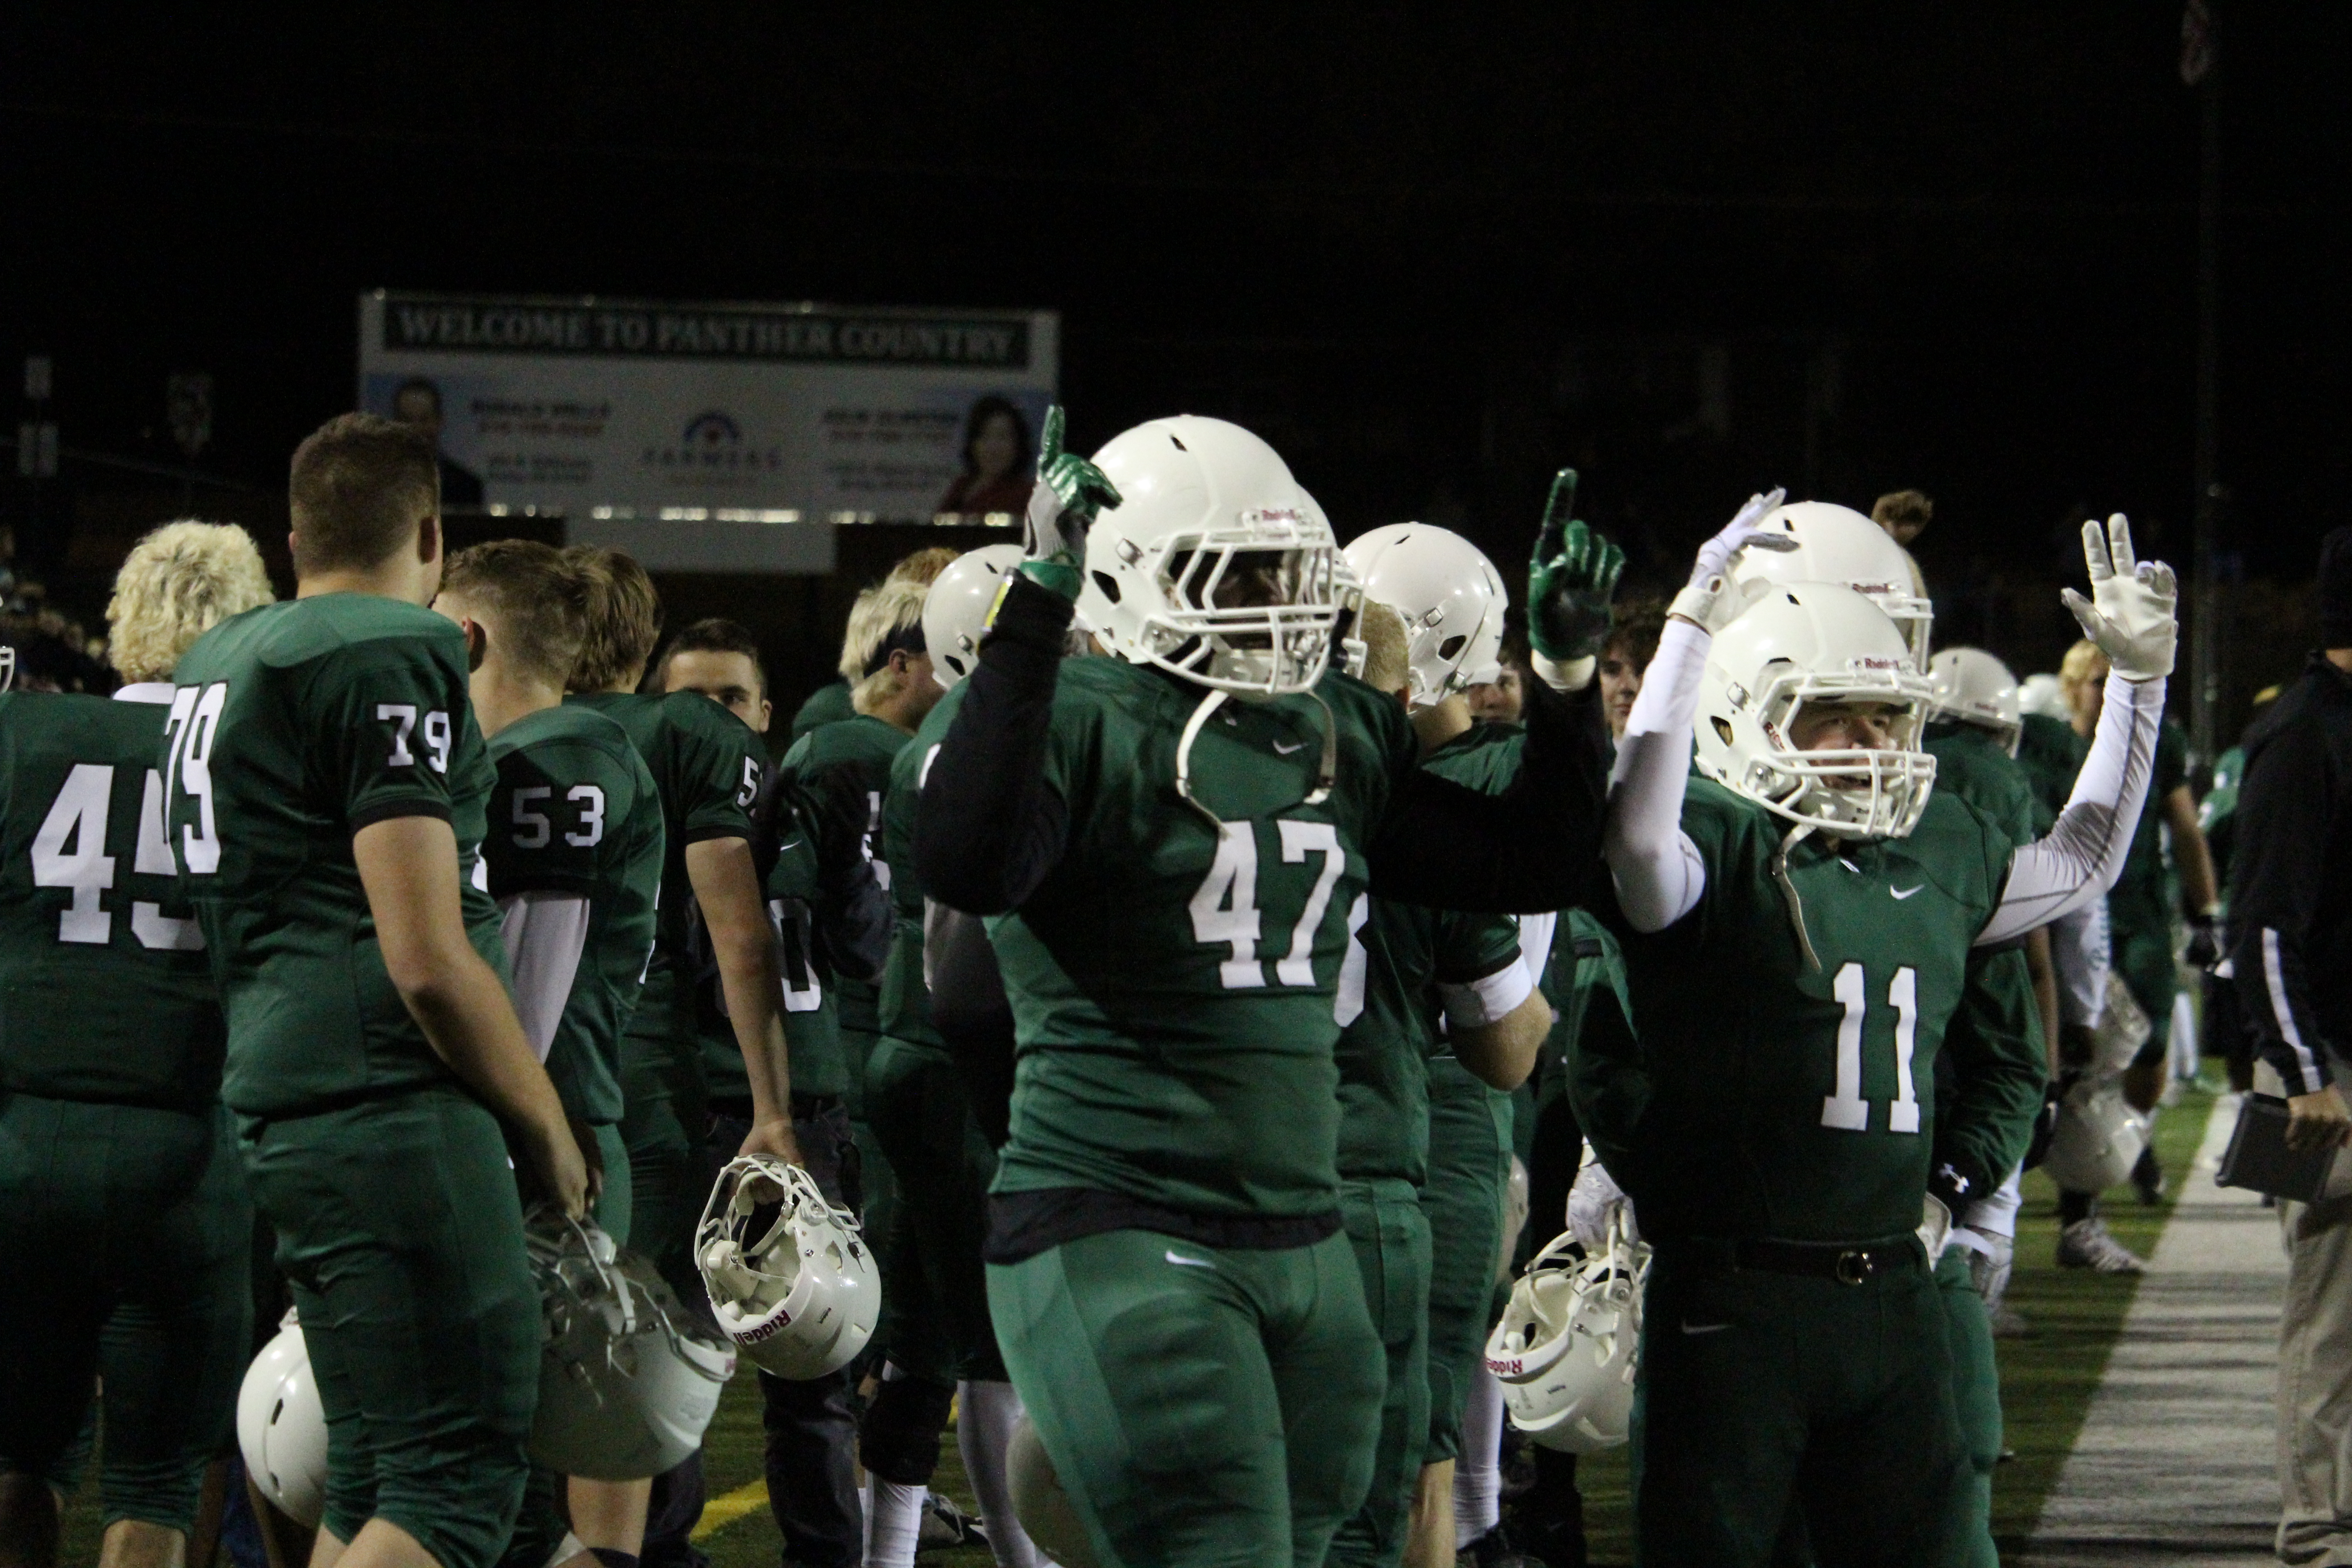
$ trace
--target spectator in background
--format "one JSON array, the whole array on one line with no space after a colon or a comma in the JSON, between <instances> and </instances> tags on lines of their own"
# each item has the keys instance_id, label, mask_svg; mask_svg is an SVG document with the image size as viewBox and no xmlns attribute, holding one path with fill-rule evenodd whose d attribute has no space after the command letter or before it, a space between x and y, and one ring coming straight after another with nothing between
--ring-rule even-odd
<instances>
[{"instance_id":1,"label":"spectator in background","mask_svg":"<svg viewBox=\"0 0 2352 1568\"><path fill-rule=\"evenodd\" d=\"M1621 603L1613 607L1612 630L1600 656L1597 673L1603 712L1613 742L1623 735L1635 698L1641 689L1643 676L1656 650L1666 621L1666 606L1656 599L1639 599Z\"/></svg>"},{"instance_id":2,"label":"spectator in background","mask_svg":"<svg viewBox=\"0 0 2352 1568\"><path fill-rule=\"evenodd\" d=\"M838 679L814 690L796 710L790 728L788 742L797 742L802 736L824 724L851 718L855 713L851 693L853 683L864 678L865 671L854 662L851 651L845 647ZM884 579L884 583L905 582L928 586L961 552L947 547L935 545L913 552L895 563Z\"/></svg>"},{"instance_id":3,"label":"spectator in background","mask_svg":"<svg viewBox=\"0 0 2352 1568\"><path fill-rule=\"evenodd\" d=\"M2252 1087L2252 1057L2249 1038L2237 1002L2233 971L2217 943L2192 943L2187 957L2204 971L2204 1006L2201 1013L2202 1055L2223 1058L2231 1089L2243 1094ZM2216 883L2225 890L2221 921L2227 921L2226 890L2231 882L2237 798L2244 775L2246 752L2242 740L2214 759L2211 787L2200 806L2200 824L2214 864ZM2279 697L2283 689L2275 685L2260 689L2251 700L2255 721L2259 722L2264 710Z\"/></svg>"},{"instance_id":4,"label":"spectator in background","mask_svg":"<svg viewBox=\"0 0 2352 1568\"><path fill-rule=\"evenodd\" d=\"M1493 682L1480 682L1465 688L1463 693L1474 720L1479 722L1519 723L1523 706L1523 683L1528 677L1528 653L1524 631L1514 626L1507 630L1501 646L1499 679Z\"/></svg>"},{"instance_id":5,"label":"spectator in background","mask_svg":"<svg viewBox=\"0 0 2352 1568\"><path fill-rule=\"evenodd\" d=\"M1919 490L1907 489L1882 495L1874 504L1870 516L1898 543L1907 550L1932 521L1934 503L1930 498Z\"/></svg>"},{"instance_id":6,"label":"spectator in background","mask_svg":"<svg viewBox=\"0 0 2352 1568\"><path fill-rule=\"evenodd\" d=\"M2322 542L2318 609L2323 647L2245 736L2246 769L2238 799L2231 887L2231 970L2242 982L2238 999L2258 1056L2257 1085L2288 1096L2290 1144L2341 1146L2352 1133L2342 1088L2352 1049L2352 528L2338 527ZM2352 1563L2352 1170L2341 1157L2319 1203L2278 1205L2290 1263L2280 1331L2278 1455L2283 1510L2275 1545L2282 1563Z\"/></svg>"},{"instance_id":7,"label":"spectator in background","mask_svg":"<svg viewBox=\"0 0 2352 1568\"><path fill-rule=\"evenodd\" d=\"M434 441L441 484L442 504L445 510L477 509L484 504L484 486L478 476L450 459L441 447L444 416L441 394L435 381L415 376L403 383L394 395L393 416L399 421L427 432Z\"/></svg>"},{"instance_id":8,"label":"spectator in background","mask_svg":"<svg viewBox=\"0 0 2352 1568\"><path fill-rule=\"evenodd\" d=\"M1028 429L1020 410L1009 400L993 395L978 399L968 413L962 446L963 470L939 502L939 513L970 515L1003 514L1012 522L1024 517L1034 479Z\"/></svg>"}]
</instances>

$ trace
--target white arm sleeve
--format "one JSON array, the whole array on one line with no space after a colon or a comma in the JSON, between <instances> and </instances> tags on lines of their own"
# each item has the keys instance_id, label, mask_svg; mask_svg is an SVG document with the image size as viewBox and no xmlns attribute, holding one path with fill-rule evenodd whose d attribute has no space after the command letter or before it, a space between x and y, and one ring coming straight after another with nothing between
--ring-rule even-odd
<instances>
[{"instance_id":1,"label":"white arm sleeve","mask_svg":"<svg viewBox=\"0 0 2352 1568\"><path fill-rule=\"evenodd\" d=\"M1519 928L1521 962L1531 987L1539 987L1551 952L1559 918L1556 911L1519 915L1515 918Z\"/></svg>"},{"instance_id":2,"label":"white arm sleeve","mask_svg":"<svg viewBox=\"0 0 2352 1568\"><path fill-rule=\"evenodd\" d=\"M503 900L501 932L512 977L512 996L519 1018L541 1064L546 1061L587 942L591 901L583 896L531 890Z\"/></svg>"},{"instance_id":3,"label":"white arm sleeve","mask_svg":"<svg viewBox=\"0 0 2352 1568\"><path fill-rule=\"evenodd\" d=\"M1450 1029L1478 1028L1495 1024L1517 1009L1536 990L1536 984L1522 963L1513 963L1493 974L1467 983L1439 982L1435 986Z\"/></svg>"},{"instance_id":4,"label":"white arm sleeve","mask_svg":"<svg viewBox=\"0 0 2352 1568\"><path fill-rule=\"evenodd\" d=\"M1695 908L1706 888L1706 868L1696 847L1681 830L1680 817L1693 747L1692 725L1711 637L1688 620L1669 619L1646 672L1617 752L1604 823L1603 851L1622 910L1636 931L1662 931Z\"/></svg>"},{"instance_id":5,"label":"white arm sleeve","mask_svg":"<svg viewBox=\"0 0 2352 1568\"><path fill-rule=\"evenodd\" d=\"M2101 714L2089 753L2077 776L2067 805L2048 836L2014 852L2000 905L1976 942L1979 945L2011 941L2105 894L2119 876L2136 833L2149 785L2168 684L2162 678L2135 682L2111 673L2105 685Z\"/></svg>"}]
</instances>

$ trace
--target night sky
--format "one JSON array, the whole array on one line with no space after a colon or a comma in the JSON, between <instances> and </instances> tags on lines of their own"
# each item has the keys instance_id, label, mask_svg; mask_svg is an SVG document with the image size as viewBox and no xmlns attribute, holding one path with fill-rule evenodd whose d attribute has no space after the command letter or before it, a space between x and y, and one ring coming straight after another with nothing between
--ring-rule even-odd
<instances>
[{"instance_id":1,"label":"night sky","mask_svg":"<svg viewBox=\"0 0 2352 1568\"><path fill-rule=\"evenodd\" d=\"M1939 502L1922 557L1938 580L2057 574L2084 510L2127 510L2155 549L2189 556L2199 96L2180 82L2180 6L2160 4L1550 5L1530 19L1480 19L1455 6L1093 8L701 7L672 16L368 6L157 21L151 10L36 7L14 18L5 69L8 253L0 333L11 402L21 352L53 353L67 445L173 462L162 388L175 369L215 374L216 439L200 467L272 489L299 436L352 399L355 293L365 287L1056 309L1065 313L1064 390L1079 445L1179 409L1238 418L1275 442L1346 535L1406 515L1449 521L1515 560L1554 467L1582 467L1589 513L1663 576L1750 490L1770 484L1866 508L1880 490L1916 484ZM2223 476L2233 495L2227 542L2251 574L2301 578L2352 474L2346 420L2347 16L2338 5L2216 3L2225 104Z\"/></svg>"}]
</instances>

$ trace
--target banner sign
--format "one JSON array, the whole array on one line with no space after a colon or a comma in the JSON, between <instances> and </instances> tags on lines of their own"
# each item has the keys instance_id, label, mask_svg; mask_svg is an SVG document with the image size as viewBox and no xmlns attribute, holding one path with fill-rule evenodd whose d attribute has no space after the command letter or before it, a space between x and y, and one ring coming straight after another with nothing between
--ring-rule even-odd
<instances>
[{"instance_id":1,"label":"banner sign","mask_svg":"<svg viewBox=\"0 0 2352 1568\"><path fill-rule=\"evenodd\" d=\"M1057 380L1058 315L1049 311L864 310L806 304L713 304L428 295L376 289L360 298L360 407L439 427L446 505L563 510L579 538L583 521L814 522L931 521L944 512L1003 521L1022 510L1034 471L1034 442Z\"/></svg>"}]
</instances>

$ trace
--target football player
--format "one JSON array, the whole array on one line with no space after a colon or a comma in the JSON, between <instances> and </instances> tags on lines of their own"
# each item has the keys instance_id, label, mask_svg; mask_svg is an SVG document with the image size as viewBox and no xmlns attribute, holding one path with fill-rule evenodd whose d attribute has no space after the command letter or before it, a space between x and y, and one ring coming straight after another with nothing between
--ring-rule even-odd
<instances>
[{"instance_id":1,"label":"football player","mask_svg":"<svg viewBox=\"0 0 2352 1568\"><path fill-rule=\"evenodd\" d=\"M252 1194L275 1228L329 1431L325 1510L311 1563L488 1568L504 1550L528 1473L524 1445L537 1400L542 1326L508 1150L536 1191L573 1216L585 1211L591 1175L506 992L499 923L479 854L495 773L468 700L466 637L428 607L443 575L437 470L431 439L408 426L360 413L330 420L295 452L289 487L298 598L218 625L182 657L161 748L164 831L198 920L228 1023L223 1100L239 1117L239 1144Z\"/></svg>"},{"instance_id":2,"label":"football player","mask_svg":"<svg viewBox=\"0 0 2352 1568\"><path fill-rule=\"evenodd\" d=\"M1647 1103L1579 1111L1633 1201L1655 1257L1647 1288L1635 1432L1640 1556L1644 1563L1767 1563L1792 1500L1801 1500L1822 1562L1942 1563L1961 1557L1969 1475L1953 1405L1948 1321L1928 1268L1952 1211L1996 1186L2022 1150L2044 1083L2043 1063L2013 1033L1978 1031L1975 1058L1953 1063L1961 1095L1938 1116L1932 1065L1972 980L1971 958L2100 895L2120 868L2147 781L2176 636L2171 573L2134 560L2124 520L2084 531L2095 599L2065 601L2116 660L2101 730L2053 832L2024 847L1958 795L1931 792L1935 763L1915 745L1929 694L1907 638L1876 605L1840 584L1776 584L1710 637L1729 557L1754 541L1777 498L1759 497L1701 550L1638 697L1616 763L1605 847L1622 910Z\"/></svg>"},{"instance_id":3,"label":"football player","mask_svg":"<svg viewBox=\"0 0 2352 1568\"><path fill-rule=\"evenodd\" d=\"M707 1091L697 1012L695 942L700 940L713 957L754 1112L739 1148L798 1164L801 1156L791 1117L792 1080L781 1017L780 971L752 840L766 755L758 736L721 705L696 692L638 694L660 630L659 598L643 567L623 552L575 544L563 553L589 587L586 636L567 682L567 702L598 711L621 725L648 768L661 803L665 847L653 954L622 1043L623 1133L632 1172L632 1246L653 1260L683 1301L704 1299L689 1244L707 1191ZM684 1556L701 1502L699 1452L655 1485L643 1545L646 1558L667 1563Z\"/></svg>"},{"instance_id":4,"label":"football player","mask_svg":"<svg viewBox=\"0 0 2352 1568\"><path fill-rule=\"evenodd\" d=\"M469 696L497 772L483 855L491 895L499 903L516 1009L531 1045L548 1070L583 1151L591 1151L603 1182L593 1209L598 1225L620 1245L629 1242L632 1190L627 1149L622 1135L621 1043L651 951L665 846L660 803L652 777L625 732L610 718L563 700L564 685L585 637L589 584L551 545L505 539L472 547L451 557L434 606L465 632L472 666ZM572 1550L637 1558L650 1483L579 1480L571 1482ZM543 1568L566 1550L566 1529L548 1473L536 1468L506 1561L519 1568Z\"/></svg>"},{"instance_id":5,"label":"football player","mask_svg":"<svg viewBox=\"0 0 2352 1568\"><path fill-rule=\"evenodd\" d=\"M1338 1203L1334 1003L1358 893L1439 908L1549 910L1576 900L1592 871L1602 740L1591 700L1531 689L1525 764L1511 793L1486 796L1422 770L1409 721L1392 700L1325 669L1347 582L1328 522L1272 448L1239 426L1192 416L1150 421L1116 438L1092 462L1061 451L1059 413L1048 416L1021 574L1010 582L948 735L924 777L915 856L928 894L951 908L988 916L1021 1042L1012 1128L992 1189L987 1253L991 1312L1012 1378L1100 1563L1316 1562L1367 1491L1386 1377ZM1063 661L1074 612L1114 657Z\"/></svg>"},{"instance_id":6,"label":"football player","mask_svg":"<svg viewBox=\"0 0 2352 1568\"><path fill-rule=\"evenodd\" d=\"M791 1072L793 1125L803 1163L828 1200L856 1213L862 1196L845 1102L847 1066L839 1022L833 954L837 947L856 953L853 968L869 973L887 934L887 911L877 888L856 910L837 910L825 903L811 835L787 789L764 788L756 807L755 852L769 867L765 887L782 976L782 1018ZM846 1368L821 1378L793 1381L760 1374L770 1504L795 1563L836 1563L856 1549L855 1373ZM657 681L666 693L698 692L734 714L762 737L772 719L760 647L745 629L727 620L704 620L679 632L664 651ZM733 1047L717 967L698 928L698 1013L709 1091L710 1145L714 1154L739 1142L755 1113L740 1051Z\"/></svg>"},{"instance_id":7,"label":"football player","mask_svg":"<svg viewBox=\"0 0 2352 1568\"><path fill-rule=\"evenodd\" d=\"M2168 719L2159 733L2153 782L2124 871L2107 898L2111 963L2148 1019L2149 1035L2124 1076L2125 1098L2149 1120L2150 1136L2129 1178L2141 1204L2158 1203L2166 1185L2151 1137L2165 1083L2179 971L2173 936L2174 893L2168 879L2165 849L2168 830L2179 900L2192 938L2205 951L2212 951L2220 909L2219 887L2188 777L2189 740L2181 726ZM2069 651L2060 677L2077 735L2092 734L2099 714L2108 660L2095 644L2084 643ZM2070 1209L2082 1209L2082 1196L2069 1194ZM2071 1222L2082 1214L2067 1211L2061 1218Z\"/></svg>"},{"instance_id":8,"label":"football player","mask_svg":"<svg viewBox=\"0 0 2352 1568\"><path fill-rule=\"evenodd\" d=\"M845 643L838 678L814 690L795 712L789 729L789 742L795 742L818 726L854 717L857 711L852 700L852 689L863 677L862 658L855 656L854 649ZM935 546L915 551L894 564L885 580L929 585L959 553L950 548Z\"/></svg>"},{"instance_id":9,"label":"football player","mask_svg":"<svg viewBox=\"0 0 2352 1568\"><path fill-rule=\"evenodd\" d=\"M1328 1562L1395 1568L1417 1534L1453 1546L1451 1466L1429 1461L1432 1405L1439 1385L1431 1369L1433 1226L1423 1201L1433 1173L1431 1065L1441 1054L1491 1091L1507 1091L1525 1080L1550 1015L1521 962L1519 924L1510 918L1424 910L1359 894L1337 1003L1339 1117L1337 1153L1342 1221L1362 1276L1366 1304L1383 1350L1388 1376L1370 1485L1363 1504L1334 1534ZM1358 614L1367 656L1361 679L1411 710L1413 691L1445 690L1465 661L1439 659L1428 641L1410 642L1403 616L1370 598ZM1484 1256L1470 1255L1449 1237L1449 1265L1468 1271L1473 1293L1491 1294L1495 1219L1475 1212L1472 1247L1486 1242ZM1466 542L1447 535L1446 554L1477 556ZM1431 1023L1442 1010L1452 1026L1443 1039Z\"/></svg>"},{"instance_id":10,"label":"football player","mask_svg":"<svg viewBox=\"0 0 2352 1568\"><path fill-rule=\"evenodd\" d=\"M929 583L895 574L857 596L845 635L843 668L857 672L851 692L854 716L814 730L793 743L782 763L782 785L810 831L829 903L856 908L870 891L887 894L892 884L878 838L893 763L942 693L925 647L922 617ZM894 1554L919 1527L929 1467L919 1458L927 1450L934 1455L954 1379L886 1375L861 1423L861 1448L877 1484L870 1519L872 1550ZM897 1184L887 1149L877 1136L866 1102L866 1073L879 1038L877 972L845 965L835 980L848 1086L847 1109L858 1145L865 1225L875 1238L894 1235ZM839 957L845 943L830 931L822 933Z\"/></svg>"},{"instance_id":11,"label":"football player","mask_svg":"<svg viewBox=\"0 0 2352 1568\"><path fill-rule=\"evenodd\" d=\"M109 608L110 658L125 682L111 702L90 696L0 692L0 1561L37 1565L56 1561L58 1517L51 1485L82 1424L96 1379L103 1387L102 1568L175 1568L194 1528L204 1468L224 1444L249 1340L248 1249L253 1222L229 1121L218 1100L225 1026L195 923L172 880L154 760L181 653L214 625L272 599L257 550L242 529L184 521L147 534L123 562Z\"/></svg>"}]
</instances>

